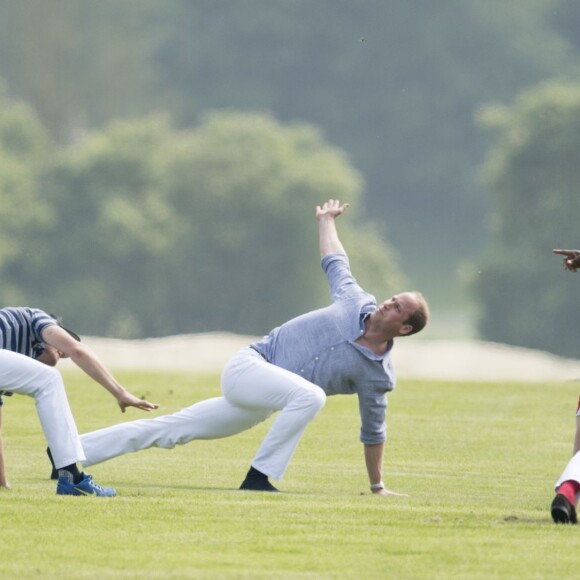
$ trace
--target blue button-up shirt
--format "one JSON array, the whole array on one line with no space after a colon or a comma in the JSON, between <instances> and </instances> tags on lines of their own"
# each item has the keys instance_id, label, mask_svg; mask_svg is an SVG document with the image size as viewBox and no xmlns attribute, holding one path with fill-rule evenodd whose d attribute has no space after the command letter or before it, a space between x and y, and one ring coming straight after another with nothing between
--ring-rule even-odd
<instances>
[{"instance_id":1,"label":"blue button-up shirt","mask_svg":"<svg viewBox=\"0 0 580 580\"><path fill-rule=\"evenodd\" d=\"M394 388L396 380L391 358L392 340L386 353L379 355L355 342L363 334L365 318L378 307L376 299L360 287L351 273L348 258L345 254L330 254L323 258L321 264L328 280L332 302L330 306L297 317L276 328L261 340L251 345L270 363L300 375L323 389L327 395L346 394L358 394L361 423L360 440L367 444L377 444L386 441L386 424L385 420L387 403L386 393Z\"/></svg>"}]
</instances>

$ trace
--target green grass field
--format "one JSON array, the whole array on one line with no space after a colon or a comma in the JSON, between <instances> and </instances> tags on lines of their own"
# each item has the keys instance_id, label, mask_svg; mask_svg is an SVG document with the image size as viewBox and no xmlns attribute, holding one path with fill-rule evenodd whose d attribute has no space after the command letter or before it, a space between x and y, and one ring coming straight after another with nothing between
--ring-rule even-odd
<instances>
[{"instance_id":1,"label":"green grass field","mask_svg":"<svg viewBox=\"0 0 580 580\"><path fill-rule=\"evenodd\" d=\"M45 444L31 399L14 396L4 406L4 434L11 489L0 493L1 578L419 578L577 578L580 527L553 525L549 512L553 483L570 457L575 421L576 383L558 384L450 383L401 381L389 400L389 440L385 457L385 481L392 490L409 493L409 498L373 496L369 493L361 445L358 441L358 414L356 397L333 397L307 431L280 487L284 493L271 495L236 490L269 423L233 438L217 441L198 441L170 451L154 449L116 459L90 469L98 483L117 486L118 498L57 497L45 453ZM132 391L164 406L157 414L169 413L218 392L219 377L181 374L119 373L118 378ZM64 374L70 400L81 432L146 415L134 409L121 416L109 395L79 373Z\"/></svg>"}]
</instances>

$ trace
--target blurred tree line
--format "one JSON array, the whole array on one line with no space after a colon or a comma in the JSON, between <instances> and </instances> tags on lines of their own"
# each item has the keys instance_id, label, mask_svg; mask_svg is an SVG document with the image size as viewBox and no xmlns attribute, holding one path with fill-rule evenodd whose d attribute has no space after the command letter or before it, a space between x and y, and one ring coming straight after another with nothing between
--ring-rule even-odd
<instances>
[{"instance_id":1,"label":"blurred tree line","mask_svg":"<svg viewBox=\"0 0 580 580\"><path fill-rule=\"evenodd\" d=\"M0 170L0 204L9 211L0 213L2 240L2 304L33 304L66 316L80 331L109 336L136 337L219 330L258 334L298 313L328 303L328 289L319 264L318 240L314 206L333 196L353 201L354 210L341 218L341 234L350 251L354 271L359 273L367 288L385 297L403 282L388 246L370 221L363 230L356 229L356 208L361 195L361 178L340 151L326 143L316 129L307 125L283 126L267 115L220 112L209 116L197 127L179 131L173 128L166 117L159 115L113 122L100 131L91 132L78 146L59 151L44 165L47 139L31 111L5 100L0 105L0 148L9 160Z\"/></svg>"},{"instance_id":2,"label":"blurred tree line","mask_svg":"<svg viewBox=\"0 0 580 580\"><path fill-rule=\"evenodd\" d=\"M496 143L490 151L484 170L485 176L496 192L496 209L493 216L493 238L480 263L480 269L473 272L471 283L481 306L479 325L482 336L490 340L546 350L577 357L580 353L580 311L577 307L580 285L579 277L561 270L562 257L550 254L553 248L580 249L580 84L552 82L529 90L520 95L511 106L490 107L481 113L481 123L496 135Z\"/></svg>"},{"instance_id":3,"label":"blurred tree line","mask_svg":"<svg viewBox=\"0 0 580 580\"><path fill-rule=\"evenodd\" d=\"M523 90L554 76L574 80L578 73L580 7L572 0L459 1L309 0L171 0L100 0L0 0L0 71L11 97L27 102L35 113L27 121L29 146L36 151L32 166L17 152L8 155L11 169L0 168L0 178L17 186L16 168L21 167L21 199L38 194L26 215L26 231L14 222L0 233L7 244L1 251L4 301L15 297L55 299L92 333L141 335L223 328L256 333L321 300L321 285L309 295L303 281L319 285L320 274L310 269L313 236L288 233L314 227L302 213L288 216L268 184L279 179L279 191L310 208L330 194L356 202L360 213L346 221L359 259L372 247L371 265L358 268L381 295L388 287L374 279L373 269L382 264L389 280L401 280L385 238L395 247L412 285L421 287L435 305L459 307L464 299L457 270L464 262L477 260L488 234L485 217L496 203L488 194L499 187L493 176L482 182L478 173L487 147L495 145L501 133L483 133L473 118L488 102L511 102ZM336 160L320 165L292 152L299 144L272 147L264 134L265 126L284 143L297 131L309 134L320 154ZM223 311L209 300L218 288L239 289L237 309ZM290 238L297 254L282 272L271 269L278 253L290 252ZM170 279L177 320L171 324L165 292ZM222 262L233 269L228 277L223 271L207 276L205 271ZM243 233L239 220L248 220L258 231ZM258 249L272 253L266 261L251 254ZM374 222L368 229L358 226L370 215ZM484 281L476 296L484 304L485 286ZM200 166L205 178L187 172ZM229 141L244 143L237 154ZM332 166L336 176L319 174Z\"/></svg>"}]
</instances>

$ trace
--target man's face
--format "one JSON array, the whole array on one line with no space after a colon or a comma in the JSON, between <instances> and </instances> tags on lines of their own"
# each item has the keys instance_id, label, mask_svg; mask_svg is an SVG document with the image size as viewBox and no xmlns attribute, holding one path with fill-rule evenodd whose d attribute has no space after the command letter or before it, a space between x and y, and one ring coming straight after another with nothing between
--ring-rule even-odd
<instances>
[{"instance_id":1,"label":"man's face","mask_svg":"<svg viewBox=\"0 0 580 580\"><path fill-rule=\"evenodd\" d=\"M55 366L61 358L68 358L68 356L49 345L45 344L44 351L35 359L49 366Z\"/></svg>"},{"instance_id":2,"label":"man's face","mask_svg":"<svg viewBox=\"0 0 580 580\"><path fill-rule=\"evenodd\" d=\"M378 305L376 310L371 315L371 322L378 327L382 329L385 333L393 337L408 334L413 328L404 322L419 308L419 302L412 293L402 293L394 296L382 303Z\"/></svg>"}]
</instances>

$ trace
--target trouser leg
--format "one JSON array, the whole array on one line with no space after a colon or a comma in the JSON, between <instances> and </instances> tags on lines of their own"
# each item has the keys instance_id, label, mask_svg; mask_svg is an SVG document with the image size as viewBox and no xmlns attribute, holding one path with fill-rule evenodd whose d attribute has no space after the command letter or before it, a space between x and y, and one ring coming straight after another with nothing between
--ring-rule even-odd
<instances>
[{"instance_id":1,"label":"trouser leg","mask_svg":"<svg viewBox=\"0 0 580 580\"><path fill-rule=\"evenodd\" d=\"M281 411L275 420L252 461L252 466L268 476L278 480L282 478L306 427L324 406L326 399L325 393L318 387L298 375L275 366L265 361L258 353L249 348L241 351L235 355L225 368L222 377L222 391L229 402L236 406L257 409L262 408Z\"/></svg>"},{"instance_id":2,"label":"trouser leg","mask_svg":"<svg viewBox=\"0 0 580 580\"><path fill-rule=\"evenodd\" d=\"M150 419L144 419L123 423L82 435L81 440L86 457L82 465L87 466L102 462L124 454L154 447L169 449L196 439L217 439L227 437L244 431L265 420L272 412L267 409L250 409L234 407L222 396L197 403L173 414Z\"/></svg>"},{"instance_id":3,"label":"trouser leg","mask_svg":"<svg viewBox=\"0 0 580 580\"><path fill-rule=\"evenodd\" d=\"M61 375L57 370L25 356L5 350L0 350L0 389L15 393L29 396L34 398L37 411L48 445L51 449L56 469L85 459L75 422L69 405Z\"/></svg>"},{"instance_id":4,"label":"trouser leg","mask_svg":"<svg viewBox=\"0 0 580 580\"><path fill-rule=\"evenodd\" d=\"M568 480L572 480L580 483L580 452L577 452L568 463L562 474L555 485L555 490L557 491L561 484Z\"/></svg>"},{"instance_id":5,"label":"trouser leg","mask_svg":"<svg viewBox=\"0 0 580 580\"><path fill-rule=\"evenodd\" d=\"M89 466L128 453L152 447L170 448L197 439L216 439L230 436L248 429L269 417L274 410L282 410L263 442L252 464L255 468L276 479L281 479L306 426L324 405L326 396L321 389L298 376L268 363L257 353L250 349L245 349L234 356L226 366L222 375L222 389L224 396L200 402L174 414L150 419L145 419L124 423L82 435L81 439L86 458L82 465Z\"/></svg>"}]
</instances>

